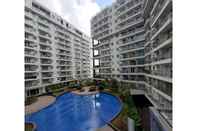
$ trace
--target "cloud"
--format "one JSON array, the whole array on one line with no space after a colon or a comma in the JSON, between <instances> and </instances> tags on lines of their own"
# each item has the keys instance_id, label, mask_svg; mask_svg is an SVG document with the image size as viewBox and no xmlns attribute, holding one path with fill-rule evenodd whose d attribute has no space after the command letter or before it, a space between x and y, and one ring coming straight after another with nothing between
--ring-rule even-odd
<instances>
[{"instance_id":1,"label":"cloud","mask_svg":"<svg viewBox=\"0 0 197 131\"><path fill-rule=\"evenodd\" d=\"M95 0L40 0L37 2L39 2L50 9L51 10L55 12L64 18L70 23L80 30L86 34L90 36L90 21L93 16L101 10L101 9L98 4L97 4Z\"/></svg>"}]
</instances>

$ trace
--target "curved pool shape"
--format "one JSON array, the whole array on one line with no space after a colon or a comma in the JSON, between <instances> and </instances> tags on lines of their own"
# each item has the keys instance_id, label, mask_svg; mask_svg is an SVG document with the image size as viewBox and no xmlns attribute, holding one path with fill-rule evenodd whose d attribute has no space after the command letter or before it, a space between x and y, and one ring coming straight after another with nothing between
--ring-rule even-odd
<instances>
[{"instance_id":1,"label":"curved pool shape","mask_svg":"<svg viewBox=\"0 0 197 131\"><path fill-rule=\"evenodd\" d=\"M92 95L78 95L71 93L66 93L56 98L55 102L47 107L37 112L30 115L25 116L25 121L27 122L31 122L35 123L37 127L37 131L95 131L95 129L101 127L105 125L118 115L122 108L122 105L120 101L117 97L107 93L100 93Z\"/></svg>"}]
</instances>

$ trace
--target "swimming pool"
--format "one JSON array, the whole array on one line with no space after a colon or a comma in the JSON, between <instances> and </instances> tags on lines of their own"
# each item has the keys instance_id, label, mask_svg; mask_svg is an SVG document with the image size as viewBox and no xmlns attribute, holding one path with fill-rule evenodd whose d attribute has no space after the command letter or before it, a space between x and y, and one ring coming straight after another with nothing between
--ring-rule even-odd
<instances>
[{"instance_id":1,"label":"swimming pool","mask_svg":"<svg viewBox=\"0 0 197 131\"><path fill-rule=\"evenodd\" d=\"M121 111L122 107L121 101L116 97L110 94L106 93L100 93L93 95L78 95L69 92L62 95L58 97L54 103L43 109L38 112L25 116L25 121L27 122L31 122L35 123L37 127L37 131L95 131L95 129L101 127L105 125L118 115L119 112Z\"/></svg>"}]
</instances>

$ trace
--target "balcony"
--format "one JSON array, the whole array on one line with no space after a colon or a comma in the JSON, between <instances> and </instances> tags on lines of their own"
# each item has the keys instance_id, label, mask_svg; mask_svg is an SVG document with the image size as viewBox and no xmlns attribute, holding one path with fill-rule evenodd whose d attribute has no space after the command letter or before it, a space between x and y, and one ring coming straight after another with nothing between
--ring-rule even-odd
<instances>
[{"instance_id":1,"label":"balcony","mask_svg":"<svg viewBox=\"0 0 197 131\"><path fill-rule=\"evenodd\" d=\"M25 17L28 17L29 19L33 19L33 15L29 12L25 11Z\"/></svg>"},{"instance_id":2,"label":"balcony","mask_svg":"<svg viewBox=\"0 0 197 131\"><path fill-rule=\"evenodd\" d=\"M164 19L161 20L163 21L158 22L158 25L154 27L156 28L153 28L152 32L152 36L151 40L155 39L160 33L164 32L169 28L171 28L172 24L172 13L168 14Z\"/></svg>"},{"instance_id":3,"label":"balcony","mask_svg":"<svg viewBox=\"0 0 197 131\"><path fill-rule=\"evenodd\" d=\"M25 20L25 24L32 27L36 27L34 26L36 25L34 21L26 19Z\"/></svg>"},{"instance_id":4,"label":"balcony","mask_svg":"<svg viewBox=\"0 0 197 131\"><path fill-rule=\"evenodd\" d=\"M52 50L53 49L49 46L44 45L40 45L40 51L44 51L51 52Z\"/></svg>"},{"instance_id":5,"label":"balcony","mask_svg":"<svg viewBox=\"0 0 197 131\"><path fill-rule=\"evenodd\" d=\"M58 77L57 80L61 82L68 81L73 79L71 75L71 77L67 77L63 76L64 77Z\"/></svg>"},{"instance_id":6,"label":"balcony","mask_svg":"<svg viewBox=\"0 0 197 131\"><path fill-rule=\"evenodd\" d=\"M48 58L52 57L52 53L44 52L41 51L40 53L40 57L43 58Z\"/></svg>"},{"instance_id":7,"label":"balcony","mask_svg":"<svg viewBox=\"0 0 197 131\"><path fill-rule=\"evenodd\" d=\"M39 25L38 24L38 28L43 31L49 33L51 32L50 28Z\"/></svg>"},{"instance_id":8,"label":"balcony","mask_svg":"<svg viewBox=\"0 0 197 131\"><path fill-rule=\"evenodd\" d=\"M72 62L70 61L58 61L57 59L56 63L59 65L72 65Z\"/></svg>"},{"instance_id":9,"label":"balcony","mask_svg":"<svg viewBox=\"0 0 197 131\"><path fill-rule=\"evenodd\" d=\"M145 80L143 75L122 75L122 80L126 80L135 82L136 81L141 81L141 82Z\"/></svg>"},{"instance_id":10,"label":"balcony","mask_svg":"<svg viewBox=\"0 0 197 131\"><path fill-rule=\"evenodd\" d=\"M161 0L163 1L159 1L158 5L156 7L155 12L152 17L151 26L152 28L154 25L160 17L161 16L166 13L167 14L169 13L165 11L168 10L166 11L170 11L171 7L170 8L171 5L169 4L173 1L171 0Z\"/></svg>"},{"instance_id":11,"label":"balcony","mask_svg":"<svg viewBox=\"0 0 197 131\"><path fill-rule=\"evenodd\" d=\"M41 66L42 73L43 72L52 72L53 70L53 66L47 65L49 66Z\"/></svg>"},{"instance_id":12,"label":"balcony","mask_svg":"<svg viewBox=\"0 0 197 131\"><path fill-rule=\"evenodd\" d=\"M144 46L144 42L139 42L141 43L136 43L129 45L119 47L119 51L122 52L129 50L135 50L133 49L143 48Z\"/></svg>"},{"instance_id":13,"label":"balcony","mask_svg":"<svg viewBox=\"0 0 197 131\"><path fill-rule=\"evenodd\" d=\"M121 62L131 60L144 59L144 58L143 54L142 56L132 57L120 57L120 60Z\"/></svg>"},{"instance_id":14,"label":"balcony","mask_svg":"<svg viewBox=\"0 0 197 131\"><path fill-rule=\"evenodd\" d=\"M25 81L32 81L38 79L38 76L25 76Z\"/></svg>"},{"instance_id":15,"label":"balcony","mask_svg":"<svg viewBox=\"0 0 197 131\"><path fill-rule=\"evenodd\" d=\"M38 67L37 65L25 65L25 72L28 72L29 70L29 72L33 71L37 71Z\"/></svg>"},{"instance_id":16,"label":"balcony","mask_svg":"<svg viewBox=\"0 0 197 131\"><path fill-rule=\"evenodd\" d=\"M32 42L36 42L36 37L32 35L25 34L25 40L28 41Z\"/></svg>"},{"instance_id":17,"label":"balcony","mask_svg":"<svg viewBox=\"0 0 197 131\"><path fill-rule=\"evenodd\" d=\"M171 47L169 48L162 48L162 49L155 52L152 58L152 61L157 61L167 59L172 58L172 51Z\"/></svg>"},{"instance_id":18,"label":"balcony","mask_svg":"<svg viewBox=\"0 0 197 131\"><path fill-rule=\"evenodd\" d=\"M72 72L66 71L68 72L58 72L58 75L61 76L72 76Z\"/></svg>"},{"instance_id":19,"label":"balcony","mask_svg":"<svg viewBox=\"0 0 197 131\"><path fill-rule=\"evenodd\" d=\"M46 79L42 79L42 84L47 84L45 85L49 84L52 84L53 82L53 78L48 78Z\"/></svg>"},{"instance_id":20,"label":"balcony","mask_svg":"<svg viewBox=\"0 0 197 131\"><path fill-rule=\"evenodd\" d=\"M60 53L61 51L63 52L66 51L64 52L69 52L73 49L69 46L64 46L60 45L62 46L59 45L57 48L57 51L58 49Z\"/></svg>"},{"instance_id":21,"label":"balcony","mask_svg":"<svg viewBox=\"0 0 197 131\"><path fill-rule=\"evenodd\" d=\"M117 24L118 25L122 23L128 21L126 20L132 19L138 16L141 16L142 12L141 13L141 9L137 9L139 10L133 10L135 11L131 10L131 12L127 12L129 13L123 16L119 17L118 17L116 25Z\"/></svg>"},{"instance_id":22,"label":"balcony","mask_svg":"<svg viewBox=\"0 0 197 131\"><path fill-rule=\"evenodd\" d=\"M52 42L47 38L48 39L42 38L44 37L39 37L39 43L42 45L46 45L47 46L51 45Z\"/></svg>"},{"instance_id":23,"label":"balcony","mask_svg":"<svg viewBox=\"0 0 197 131\"><path fill-rule=\"evenodd\" d=\"M134 36L131 38L132 37L119 41L117 44L120 46L118 47L125 46L131 44L132 44L143 41L145 40L144 35L136 35L138 36Z\"/></svg>"},{"instance_id":24,"label":"balcony","mask_svg":"<svg viewBox=\"0 0 197 131\"><path fill-rule=\"evenodd\" d=\"M138 59L137 60L133 60L125 61L120 62L120 66L125 67L143 67L144 65L144 60Z\"/></svg>"},{"instance_id":25,"label":"balcony","mask_svg":"<svg viewBox=\"0 0 197 131\"><path fill-rule=\"evenodd\" d=\"M138 34L142 34L144 31L144 27L140 27L142 28L132 29L133 30L129 29L129 30L124 32L120 34L119 40L124 39L124 38L133 36Z\"/></svg>"},{"instance_id":26,"label":"balcony","mask_svg":"<svg viewBox=\"0 0 197 131\"><path fill-rule=\"evenodd\" d=\"M60 55L71 56L71 53L69 49L69 51L60 49L57 49L57 53L59 53L56 55Z\"/></svg>"},{"instance_id":27,"label":"balcony","mask_svg":"<svg viewBox=\"0 0 197 131\"><path fill-rule=\"evenodd\" d=\"M167 70L162 70L152 71L152 74L155 75L159 76L172 78L172 71L169 71L169 69Z\"/></svg>"},{"instance_id":28,"label":"balcony","mask_svg":"<svg viewBox=\"0 0 197 131\"><path fill-rule=\"evenodd\" d=\"M37 51L29 49L25 49L25 56L30 57L37 57Z\"/></svg>"},{"instance_id":29,"label":"balcony","mask_svg":"<svg viewBox=\"0 0 197 131\"><path fill-rule=\"evenodd\" d=\"M144 21L142 17L139 16L134 19L135 18L133 18L126 21L122 23L117 25L116 28L118 31L124 30L124 29L135 25L139 23Z\"/></svg>"},{"instance_id":30,"label":"balcony","mask_svg":"<svg viewBox=\"0 0 197 131\"><path fill-rule=\"evenodd\" d=\"M133 74L131 73L136 74L142 74L143 76L144 71L144 67L123 67L125 68L121 68L120 73L127 74Z\"/></svg>"},{"instance_id":31,"label":"balcony","mask_svg":"<svg viewBox=\"0 0 197 131\"><path fill-rule=\"evenodd\" d=\"M60 72L67 71L71 71L72 70L72 66L57 66L56 69Z\"/></svg>"},{"instance_id":32,"label":"balcony","mask_svg":"<svg viewBox=\"0 0 197 131\"><path fill-rule=\"evenodd\" d=\"M144 49L144 47L137 47L139 48L136 47L135 49L131 48L132 49L122 50L121 49L120 54L130 53L133 52L137 52Z\"/></svg>"},{"instance_id":33,"label":"balcony","mask_svg":"<svg viewBox=\"0 0 197 131\"><path fill-rule=\"evenodd\" d=\"M70 34L68 34L68 33L65 29L61 28L57 27L59 28L56 28L56 32L57 36L58 34L63 36L67 38L65 39L72 39L70 38Z\"/></svg>"},{"instance_id":34,"label":"balcony","mask_svg":"<svg viewBox=\"0 0 197 131\"><path fill-rule=\"evenodd\" d=\"M25 48L37 49L35 48L37 48L37 44L33 42L25 41Z\"/></svg>"},{"instance_id":35,"label":"balcony","mask_svg":"<svg viewBox=\"0 0 197 131\"><path fill-rule=\"evenodd\" d=\"M31 81L25 81L25 86L26 88L35 87L39 85L40 81L38 80L35 80Z\"/></svg>"},{"instance_id":36,"label":"balcony","mask_svg":"<svg viewBox=\"0 0 197 131\"><path fill-rule=\"evenodd\" d=\"M134 8L138 7L138 6L143 4L143 1L141 0L137 1L130 1L126 3L122 6L121 5L118 9L117 7L116 14L117 18L118 17L126 13L130 10Z\"/></svg>"},{"instance_id":37,"label":"balcony","mask_svg":"<svg viewBox=\"0 0 197 131\"><path fill-rule=\"evenodd\" d=\"M57 32L54 34L56 34L55 39L61 41L70 42L70 36Z\"/></svg>"},{"instance_id":38,"label":"balcony","mask_svg":"<svg viewBox=\"0 0 197 131\"><path fill-rule=\"evenodd\" d=\"M163 35L162 34L161 39L157 39L151 47L148 46L146 52L149 52L145 54L146 56L151 54L151 53L155 52L164 48L171 48L172 46L172 38L171 37L173 36L166 34L168 35Z\"/></svg>"},{"instance_id":39,"label":"balcony","mask_svg":"<svg viewBox=\"0 0 197 131\"><path fill-rule=\"evenodd\" d=\"M51 60L45 59L41 59L41 64L45 64L43 65L47 64L45 65L51 64L54 62Z\"/></svg>"},{"instance_id":40,"label":"balcony","mask_svg":"<svg viewBox=\"0 0 197 131\"><path fill-rule=\"evenodd\" d=\"M167 83L153 78L148 78L147 81L148 85L153 87L153 89L158 90L163 93L159 93L161 94L166 94L162 96L166 96L167 95L171 97L172 95L172 84L171 83ZM168 96L167 98L169 98Z\"/></svg>"},{"instance_id":41,"label":"balcony","mask_svg":"<svg viewBox=\"0 0 197 131\"><path fill-rule=\"evenodd\" d=\"M46 34L40 34L39 32L39 38L43 38L42 39L50 41L51 39L50 35Z\"/></svg>"},{"instance_id":42,"label":"balcony","mask_svg":"<svg viewBox=\"0 0 197 131\"><path fill-rule=\"evenodd\" d=\"M25 60L25 64L37 64L38 60L39 59L34 58L30 58L26 57Z\"/></svg>"},{"instance_id":43,"label":"balcony","mask_svg":"<svg viewBox=\"0 0 197 131\"><path fill-rule=\"evenodd\" d=\"M121 54L120 59L125 59L135 57L144 56L144 51L142 50L138 50L134 52L124 53Z\"/></svg>"},{"instance_id":44,"label":"balcony","mask_svg":"<svg viewBox=\"0 0 197 131\"><path fill-rule=\"evenodd\" d=\"M144 0L144 16L147 18L150 13L152 8L153 8L153 3L154 5L155 0Z\"/></svg>"},{"instance_id":45,"label":"balcony","mask_svg":"<svg viewBox=\"0 0 197 131\"><path fill-rule=\"evenodd\" d=\"M53 73L51 72L45 72L47 73L43 72L42 72L41 76L43 77L41 78L48 78L53 77Z\"/></svg>"},{"instance_id":46,"label":"balcony","mask_svg":"<svg viewBox=\"0 0 197 131\"><path fill-rule=\"evenodd\" d=\"M39 21L37 22L46 26L50 25L48 24L50 23L46 20L44 20L44 19L39 17L37 20Z\"/></svg>"}]
</instances>

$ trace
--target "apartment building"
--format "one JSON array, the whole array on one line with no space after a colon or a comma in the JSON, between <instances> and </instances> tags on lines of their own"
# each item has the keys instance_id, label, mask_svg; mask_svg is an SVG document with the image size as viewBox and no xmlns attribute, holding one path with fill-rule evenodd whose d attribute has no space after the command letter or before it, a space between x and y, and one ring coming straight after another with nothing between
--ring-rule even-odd
<instances>
[{"instance_id":1,"label":"apartment building","mask_svg":"<svg viewBox=\"0 0 197 131\"><path fill-rule=\"evenodd\" d=\"M154 107L150 109L153 115L151 115L151 130L169 130L172 126L172 0L117 0L112 5L104 9L91 19L91 31L93 42L93 74L95 78L115 78L125 85L124 86L130 87L134 90L142 90L146 96L154 106ZM165 129L161 128L160 126L165 127Z\"/></svg>"},{"instance_id":2,"label":"apartment building","mask_svg":"<svg viewBox=\"0 0 197 131\"><path fill-rule=\"evenodd\" d=\"M94 77L107 78L115 78L122 81L126 83L131 83L137 88L144 87L145 76L144 75L144 54L145 34L143 12L143 6L144 0L118 0L110 6L106 8L94 17L91 22L92 35L92 39L94 40L93 48L94 60Z\"/></svg>"},{"instance_id":3,"label":"apartment building","mask_svg":"<svg viewBox=\"0 0 197 131\"><path fill-rule=\"evenodd\" d=\"M145 20L145 36L146 42L144 46L145 59L145 85L147 90L147 94L151 97L151 100L153 100L159 111L171 125L172 123L172 0L145 0L144 5L144 11L143 16Z\"/></svg>"},{"instance_id":4,"label":"apartment building","mask_svg":"<svg viewBox=\"0 0 197 131\"><path fill-rule=\"evenodd\" d=\"M95 77L108 78L116 78L121 80L130 82L131 81L134 83L139 84L144 81L143 69L144 59L144 43L145 39L144 34L144 21L142 16L143 2L142 0L137 0L135 1L130 1L126 2L126 4L121 1L118 1L111 6L105 9L94 17L91 22L92 28L92 36L94 40L98 40L98 42L93 44L94 52L94 63L98 63L94 67L94 72Z\"/></svg>"},{"instance_id":5,"label":"apartment building","mask_svg":"<svg viewBox=\"0 0 197 131\"><path fill-rule=\"evenodd\" d=\"M90 76L90 53L91 49L90 47L91 39L79 30L62 18L55 13L51 11L37 2L33 0L26 0L25 3L25 92L26 96L38 95L45 92L45 87L49 85L61 83L65 84L72 80L79 80L91 77Z\"/></svg>"}]
</instances>

